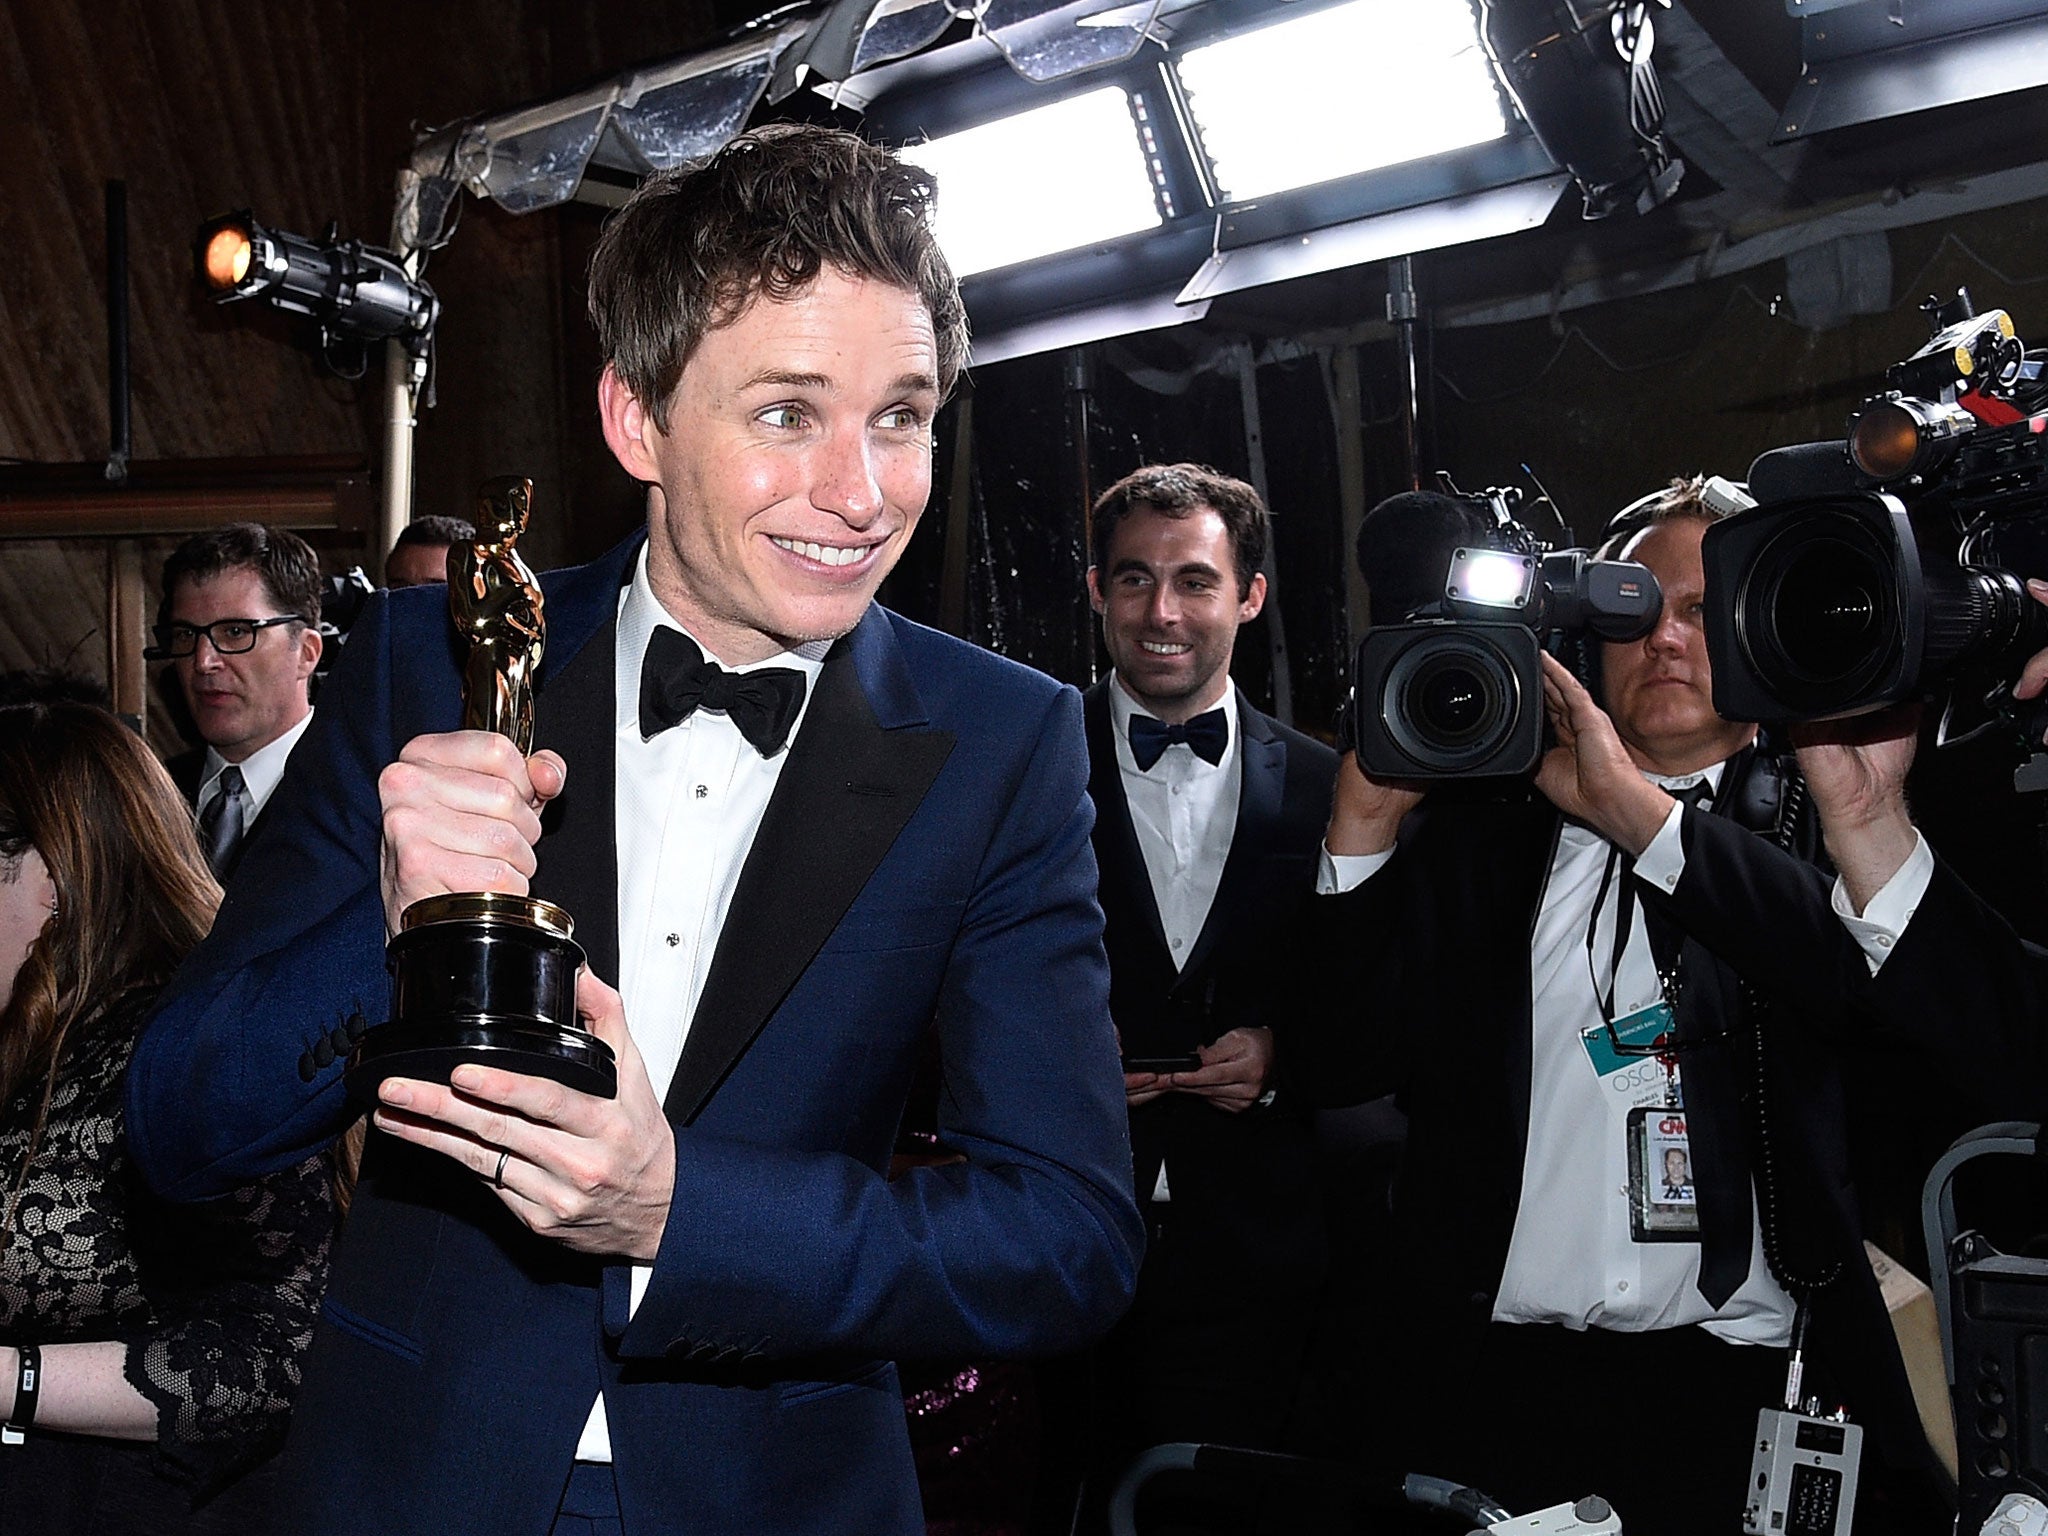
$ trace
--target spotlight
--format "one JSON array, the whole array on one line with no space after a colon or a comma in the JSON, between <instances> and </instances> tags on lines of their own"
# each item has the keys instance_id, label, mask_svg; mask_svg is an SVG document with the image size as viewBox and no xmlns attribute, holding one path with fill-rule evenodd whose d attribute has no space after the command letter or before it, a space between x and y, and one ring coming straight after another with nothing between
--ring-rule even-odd
<instances>
[{"instance_id":1,"label":"spotlight","mask_svg":"<svg viewBox=\"0 0 2048 1536\"><path fill-rule=\"evenodd\" d=\"M345 345L396 339L417 355L425 353L438 317L438 300L429 286L409 273L397 256L354 240L341 241L333 225L318 240L266 228L243 211L207 222L198 233L195 250L198 278L218 304L259 297L283 310L311 317L319 325L323 350L330 358Z\"/></svg>"}]
</instances>

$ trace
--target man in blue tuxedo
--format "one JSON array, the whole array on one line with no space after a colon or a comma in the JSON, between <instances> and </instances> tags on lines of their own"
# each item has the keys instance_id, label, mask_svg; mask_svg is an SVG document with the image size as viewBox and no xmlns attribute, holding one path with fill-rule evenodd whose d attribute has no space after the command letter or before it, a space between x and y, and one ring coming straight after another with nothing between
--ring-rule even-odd
<instances>
[{"instance_id":1,"label":"man in blue tuxedo","mask_svg":"<svg viewBox=\"0 0 2048 1536\"><path fill-rule=\"evenodd\" d=\"M1102 1352L1105 1395L1115 1407L1100 1449L1118 1460L1145 1446L1175 1440L1280 1450L1325 1270L1324 1228L1311 1119L1274 1089L1278 991L1290 914L1314 888L1337 762L1334 751L1256 710L1230 680L1238 631L1262 611L1269 514L1253 486L1195 464L1145 466L1107 489L1093 507L1089 589L1114 669L1084 699L1114 1018L1122 1041L1138 1193L1151 1237L1134 1306Z\"/></svg>"},{"instance_id":2,"label":"man in blue tuxedo","mask_svg":"<svg viewBox=\"0 0 2048 1536\"><path fill-rule=\"evenodd\" d=\"M201 1198L302 1156L346 1125L342 1058L384 996L383 942L406 904L443 891L531 891L573 912L590 961L578 1008L619 1055L619 1096L603 1101L536 1078L465 1066L450 1084L386 1082L288 1448L286 1530L309 1533L918 1532L923 1526L892 1358L1069 1350L1097 1337L1128 1303L1140 1244L1107 999L1080 705L1074 691L885 612L871 598L912 533L929 491L932 421L964 358L964 312L929 225L930 179L846 133L784 127L742 136L699 169L654 177L618 214L593 260L590 307L608 359L598 393L608 445L648 492L648 532L593 565L549 578L534 755L459 725L459 684L440 592L400 592L373 604L214 933L175 985L134 1061L128 1126L138 1163L173 1198ZM884 1179L911 1072L932 1034L942 1055L941 1131L961 1161Z\"/></svg>"}]
</instances>

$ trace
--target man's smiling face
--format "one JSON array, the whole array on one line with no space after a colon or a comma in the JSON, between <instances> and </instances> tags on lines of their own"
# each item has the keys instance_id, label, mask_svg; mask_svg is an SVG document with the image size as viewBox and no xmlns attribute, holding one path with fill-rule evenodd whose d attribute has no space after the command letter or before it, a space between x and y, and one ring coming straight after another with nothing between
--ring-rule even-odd
<instances>
[{"instance_id":1,"label":"man's smiling face","mask_svg":"<svg viewBox=\"0 0 2048 1536\"><path fill-rule=\"evenodd\" d=\"M1106 566L1087 573L1091 599L1102 619L1104 643L1123 687L1138 703L1163 720L1180 723L1218 703L1229 683L1229 668L1238 628L1259 613L1265 593L1265 577L1255 573L1243 589L1236 574L1232 536L1222 516L1205 504L1179 517L1139 502L1116 527L1106 553Z\"/></svg>"},{"instance_id":2,"label":"man's smiling face","mask_svg":"<svg viewBox=\"0 0 2048 1536\"><path fill-rule=\"evenodd\" d=\"M744 665L805 641L836 638L854 627L913 533L931 489L932 419L939 405L937 352L930 315L916 292L825 267L808 287L785 301L756 297L735 320L707 332L688 361L671 398L665 432L608 369L601 391L608 441L628 472L658 488L650 498L649 584L666 609L725 662Z\"/></svg>"}]
</instances>

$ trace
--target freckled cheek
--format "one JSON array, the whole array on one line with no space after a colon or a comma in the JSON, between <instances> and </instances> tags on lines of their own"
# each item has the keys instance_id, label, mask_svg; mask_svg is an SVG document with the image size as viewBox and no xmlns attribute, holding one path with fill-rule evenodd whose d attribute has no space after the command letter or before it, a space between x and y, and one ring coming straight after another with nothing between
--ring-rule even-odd
<instances>
[{"instance_id":1,"label":"freckled cheek","mask_svg":"<svg viewBox=\"0 0 2048 1536\"><path fill-rule=\"evenodd\" d=\"M929 498L932 480L931 460L929 450L920 445L897 445L877 453L875 468L880 486L888 501L913 516L922 510Z\"/></svg>"}]
</instances>

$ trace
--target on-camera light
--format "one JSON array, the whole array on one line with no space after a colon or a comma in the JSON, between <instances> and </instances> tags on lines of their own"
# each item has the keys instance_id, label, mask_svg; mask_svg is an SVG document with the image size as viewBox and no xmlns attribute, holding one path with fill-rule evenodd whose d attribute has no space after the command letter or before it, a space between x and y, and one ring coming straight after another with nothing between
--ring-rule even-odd
<instances>
[{"instance_id":1,"label":"on-camera light","mask_svg":"<svg viewBox=\"0 0 2048 1536\"><path fill-rule=\"evenodd\" d=\"M1446 597L1453 600L1518 611L1527 605L1536 568L1532 557L1497 550L1460 548L1454 552L1446 588Z\"/></svg>"},{"instance_id":2,"label":"on-camera light","mask_svg":"<svg viewBox=\"0 0 2048 1536\"><path fill-rule=\"evenodd\" d=\"M1859 470L1876 481L1891 482L1911 473L1926 473L1946 457L1957 440L1975 430L1977 420L1965 409L1951 403L1896 396L1874 401L1858 413L1849 432L1849 454Z\"/></svg>"}]
</instances>

